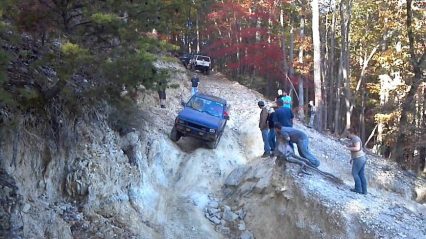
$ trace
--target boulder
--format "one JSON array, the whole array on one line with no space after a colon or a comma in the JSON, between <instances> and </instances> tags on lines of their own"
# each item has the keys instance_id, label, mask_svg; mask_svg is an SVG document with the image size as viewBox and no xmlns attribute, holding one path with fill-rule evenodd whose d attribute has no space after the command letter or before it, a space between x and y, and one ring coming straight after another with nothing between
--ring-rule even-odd
<instances>
[{"instance_id":1,"label":"boulder","mask_svg":"<svg viewBox=\"0 0 426 239\"><path fill-rule=\"evenodd\" d=\"M227 187L234 187L239 186L244 179L245 178L245 174L251 169L251 166L247 167L248 166L242 166L244 167L240 167L233 170L226 179L224 184L226 188Z\"/></svg>"}]
</instances>

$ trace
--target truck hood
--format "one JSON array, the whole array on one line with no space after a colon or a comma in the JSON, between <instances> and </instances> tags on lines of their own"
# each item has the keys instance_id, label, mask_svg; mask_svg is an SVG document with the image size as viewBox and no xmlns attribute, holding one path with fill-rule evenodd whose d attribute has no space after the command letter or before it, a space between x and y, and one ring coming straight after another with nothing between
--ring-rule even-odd
<instances>
[{"instance_id":1,"label":"truck hood","mask_svg":"<svg viewBox=\"0 0 426 239\"><path fill-rule=\"evenodd\" d=\"M206 113L203 113L193 109L189 108L185 108L179 113L178 117L183 120L189 122L200 125L204 126L207 128L214 129L218 129L223 119L217 118L219 117L212 116Z\"/></svg>"}]
</instances>

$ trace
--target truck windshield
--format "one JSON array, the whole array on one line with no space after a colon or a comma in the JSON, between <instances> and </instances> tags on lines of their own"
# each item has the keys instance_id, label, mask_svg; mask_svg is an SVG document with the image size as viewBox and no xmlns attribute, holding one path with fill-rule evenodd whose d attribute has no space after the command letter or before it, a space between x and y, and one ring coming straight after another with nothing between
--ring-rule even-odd
<instances>
[{"instance_id":1,"label":"truck windshield","mask_svg":"<svg viewBox=\"0 0 426 239\"><path fill-rule=\"evenodd\" d=\"M199 56L198 59L198 60L210 62L210 58L208 57L203 56Z\"/></svg>"},{"instance_id":2,"label":"truck windshield","mask_svg":"<svg viewBox=\"0 0 426 239\"><path fill-rule=\"evenodd\" d=\"M191 99L187 104L187 106L200 112L203 112L213 116L222 118L223 116L224 109L224 105L221 103L209 100L204 98L194 96Z\"/></svg>"}]
</instances>

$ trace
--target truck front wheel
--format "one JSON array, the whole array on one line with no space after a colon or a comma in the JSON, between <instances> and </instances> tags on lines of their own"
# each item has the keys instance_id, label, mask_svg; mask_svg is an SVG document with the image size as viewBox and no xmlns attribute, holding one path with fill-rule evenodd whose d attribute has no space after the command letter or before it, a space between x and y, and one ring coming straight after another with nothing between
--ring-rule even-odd
<instances>
[{"instance_id":1,"label":"truck front wheel","mask_svg":"<svg viewBox=\"0 0 426 239\"><path fill-rule=\"evenodd\" d=\"M207 146L211 149L216 149L219 143L220 139L222 135L221 133L215 140L207 142Z\"/></svg>"},{"instance_id":2,"label":"truck front wheel","mask_svg":"<svg viewBox=\"0 0 426 239\"><path fill-rule=\"evenodd\" d=\"M180 132L177 131L175 127L173 127L171 132L170 137L173 142L177 142L181 137L182 136Z\"/></svg>"}]
</instances>

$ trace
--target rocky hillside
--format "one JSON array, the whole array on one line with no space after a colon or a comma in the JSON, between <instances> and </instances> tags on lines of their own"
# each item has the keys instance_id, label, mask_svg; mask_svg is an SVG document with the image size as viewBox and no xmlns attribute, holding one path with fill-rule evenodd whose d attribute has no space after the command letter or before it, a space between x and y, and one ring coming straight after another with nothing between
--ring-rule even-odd
<instances>
[{"instance_id":1,"label":"rocky hillside","mask_svg":"<svg viewBox=\"0 0 426 239\"><path fill-rule=\"evenodd\" d=\"M352 183L348 154L339 140L324 136L296 122L296 126L309 134L313 151L321 160L320 169L332 173L342 179L345 183L337 185L312 172L308 175L299 175L297 165L277 166L273 158L265 160L258 158L262 153L262 141L257 125L259 110L256 103L263 96L217 73L201 77L200 91L220 96L228 100L231 105L230 119L217 149L211 150L197 140L185 138L174 144L168 136L180 107L179 101L190 97L189 73L178 64L158 63L158 67L165 67L174 71L170 80L179 87L167 90L167 109L160 109L156 92L145 91L138 99L138 108L121 117L132 121L131 127L119 132L111 125L112 108L104 104L95 109L87 109L85 118L65 119L67 127L62 131L63 148L53 147L52 138L41 138L40 128L27 125L6 133L0 138L0 202L0 238L258 238L426 238L425 223L426 208L424 204L425 182L399 170L394 165L370 155L367 170L370 188L366 197L349 192Z\"/></svg>"}]
</instances>

